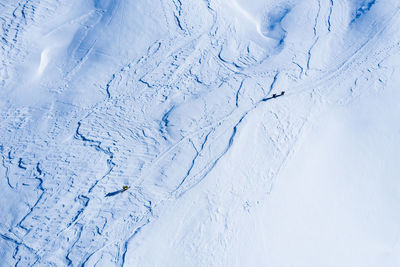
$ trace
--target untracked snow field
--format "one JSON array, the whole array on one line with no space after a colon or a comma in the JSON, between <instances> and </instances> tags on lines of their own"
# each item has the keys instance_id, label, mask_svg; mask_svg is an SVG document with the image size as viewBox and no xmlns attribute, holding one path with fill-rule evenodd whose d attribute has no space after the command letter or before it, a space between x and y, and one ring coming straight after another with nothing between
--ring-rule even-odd
<instances>
[{"instance_id":1,"label":"untracked snow field","mask_svg":"<svg viewBox=\"0 0 400 267\"><path fill-rule=\"evenodd\" d=\"M400 2L396 0L144 0L2 0L0 4L0 218L0 266L263 266L282 267L301 266L398 267L400 262Z\"/></svg>"}]
</instances>

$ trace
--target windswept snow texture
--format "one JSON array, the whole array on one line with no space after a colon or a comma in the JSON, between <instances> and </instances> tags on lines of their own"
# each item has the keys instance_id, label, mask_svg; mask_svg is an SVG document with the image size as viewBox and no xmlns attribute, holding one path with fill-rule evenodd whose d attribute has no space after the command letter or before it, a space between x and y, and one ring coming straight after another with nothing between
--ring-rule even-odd
<instances>
[{"instance_id":1,"label":"windswept snow texture","mask_svg":"<svg viewBox=\"0 0 400 267\"><path fill-rule=\"evenodd\" d=\"M396 0L251 0L151 0L131 1L109 0L11 0L0 2L0 161L0 266L345 266L400 266L400 127L400 29L400 2Z\"/></svg>"}]
</instances>

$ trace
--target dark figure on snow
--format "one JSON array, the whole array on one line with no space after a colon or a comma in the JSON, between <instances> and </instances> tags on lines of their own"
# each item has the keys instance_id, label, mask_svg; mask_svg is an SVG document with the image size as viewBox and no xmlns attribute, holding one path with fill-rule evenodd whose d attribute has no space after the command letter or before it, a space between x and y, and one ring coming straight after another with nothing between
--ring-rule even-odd
<instances>
[{"instance_id":1,"label":"dark figure on snow","mask_svg":"<svg viewBox=\"0 0 400 267\"><path fill-rule=\"evenodd\" d=\"M272 98L276 98L280 96L283 96L285 93L285 91L282 91L278 96L276 93L272 95Z\"/></svg>"}]
</instances>

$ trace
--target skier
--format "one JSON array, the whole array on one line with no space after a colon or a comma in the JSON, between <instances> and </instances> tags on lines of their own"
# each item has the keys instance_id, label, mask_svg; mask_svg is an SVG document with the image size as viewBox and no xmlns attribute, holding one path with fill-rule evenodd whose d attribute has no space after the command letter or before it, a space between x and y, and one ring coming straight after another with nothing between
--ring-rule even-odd
<instances>
[{"instance_id":1,"label":"skier","mask_svg":"<svg viewBox=\"0 0 400 267\"><path fill-rule=\"evenodd\" d=\"M281 91L281 92L282 93L278 94L275 93L271 95L273 96L264 98L260 101L267 101L271 99L274 99L284 95L285 93L285 91Z\"/></svg>"},{"instance_id":2,"label":"skier","mask_svg":"<svg viewBox=\"0 0 400 267\"><path fill-rule=\"evenodd\" d=\"M129 187L125 185L122 187L122 191L123 190L122 192L126 191L127 189L128 191Z\"/></svg>"}]
</instances>

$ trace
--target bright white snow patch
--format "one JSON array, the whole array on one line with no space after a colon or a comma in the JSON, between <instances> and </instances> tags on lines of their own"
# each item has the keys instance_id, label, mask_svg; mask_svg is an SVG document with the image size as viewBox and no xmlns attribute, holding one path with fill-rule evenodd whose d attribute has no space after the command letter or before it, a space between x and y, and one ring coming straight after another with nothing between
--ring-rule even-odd
<instances>
[{"instance_id":1,"label":"bright white snow patch","mask_svg":"<svg viewBox=\"0 0 400 267\"><path fill-rule=\"evenodd\" d=\"M50 55L49 57L50 49L48 48L46 48L42 51L40 59L40 64L38 70L38 75L41 75L47 66L50 60Z\"/></svg>"}]
</instances>

